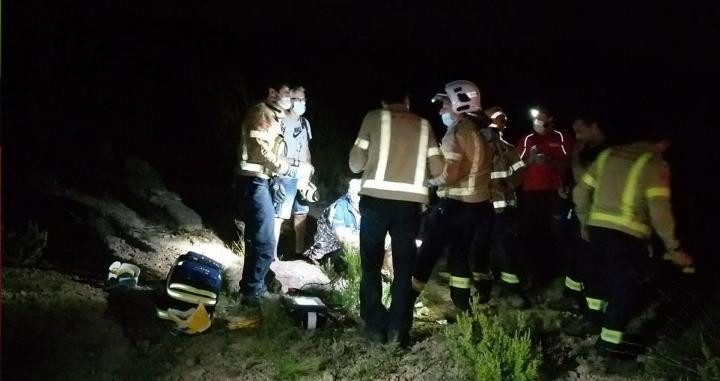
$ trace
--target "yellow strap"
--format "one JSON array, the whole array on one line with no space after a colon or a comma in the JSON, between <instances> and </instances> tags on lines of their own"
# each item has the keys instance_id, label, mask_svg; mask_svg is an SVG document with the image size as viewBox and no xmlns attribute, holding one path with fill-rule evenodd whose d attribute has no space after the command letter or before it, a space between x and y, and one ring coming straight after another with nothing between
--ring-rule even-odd
<instances>
[{"instance_id":1,"label":"yellow strap","mask_svg":"<svg viewBox=\"0 0 720 381\"><path fill-rule=\"evenodd\" d=\"M471 285L471 281L470 278L466 278L460 277L452 276L450 277L449 286L451 287L463 289L469 289Z\"/></svg>"},{"instance_id":2,"label":"yellow strap","mask_svg":"<svg viewBox=\"0 0 720 381\"><path fill-rule=\"evenodd\" d=\"M601 340L614 344L621 344L625 332L613 330L603 327L601 331Z\"/></svg>"},{"instance_id":3,"label":"yellow strap","mask_svg":"<svg viewBox=\"0 0 720 381\"><path fill-rule=\"evenodd\" d=\"M581 292L582 291L584 286L582 282L579 282L574 280L568 276L566 276L565 281L565 286L569 289L575 291Z\"/></svg>"},{"instance_id":4,"label":"yellow strap","mask_svg":"<svg viewBox=\"0 0 720 381\"><path fill-rule=\"evenodd\" d=\"M520 281L517 275L510 273L505 272L501 272L501 280L507 283L512 284L516 284L520 283Z\"/></svg>"}]
</instances>

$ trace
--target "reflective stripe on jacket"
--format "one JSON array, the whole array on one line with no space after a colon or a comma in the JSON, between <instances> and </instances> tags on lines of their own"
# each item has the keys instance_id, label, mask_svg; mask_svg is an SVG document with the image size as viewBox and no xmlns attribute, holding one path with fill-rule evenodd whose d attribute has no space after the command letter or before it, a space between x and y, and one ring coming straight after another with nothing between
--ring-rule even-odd
<instances>
[{"instance_id":1,"label":"reflective stripe on jacket","mask_svg":"<svg viewBox=\"0 0 720 381\"><path fill-rule=\"evenodd\" d=\"M442 140L441 149L446 160L444 171L436 181L439 185L438 196L445 197L465 202L473 203L482 202L490 199L490 176L492 161L492 151L481 134L476 122L469 117L465 116L449 127Z\"/></svg>"},{"instance_id":2,"label":"reflective stripe on jacket","mask_svg":"<svg viewBox=\"0 0 720 381\"><path fill-rule=\"evenodd\" d=\"M282 136L281 121L284 115L282 111L273 108L265 103L261 102L247 110L242 126L242 139L238 154L238 165L235 172L241 175L266 178L277 175L287 173L290 166L284 157L286 153L286 147Z\"/></svg>"},{"instance_id":3,"label":"reflective stripe on jacket","mask_svg":"<svg viewBox=\"0 0 720 381\"><path fill-rule=\"evenodd\" d=\"M523 186L523 190L527 191L544 190L555 190L565 186L565 173L569 164L569 154L572 148L572 142L570 138L563 135L561 131L552 130L543 135L532 133L521 138L516 148L520 154L520 158L527 162L534 146L538 153L544 155L549 159L548 163L543 164L536 162L527 165L527 172L524 178Z\"/></svg>"},{"instance_id":4,"label":"reflective stripe on jacket","mask_svg":"<svg viewBox=\"0 0 720 381\"><path fill-rule=\"evenodd\" d=\"M434 133L426 120L409 112L400 105L391 105L386 109L371 110L364 118L359 133L350 153L349 162L350 169L355 173L363 172L361 194L377 198L428 203L428 190L426 183L429 175L435 175L441 171L443 162Z\"/></svg>"},{"instance_id":5,"label":"reflective stripe on jacket","mask_svg":"<svg viewBox=\"0 0 720 381\"><path fill-rule=\"evenodd\" d=\"M517 206L517 198L515 190L522 182L526 167L516 151L514 146L502 139L498 130L490 127L483 130L483 135L492 148L493 153L492 162L492 166L490 174L490 199L496 213L501 213L507 207L513 207Z\"/></svg>"},{"instance_id":6,"label":"reflective stripe on jacket","mask_svg":"<svg viewBox=\"0 0 720 381\"><path fill-rule=\"evenodd\" d=\"M670 174L668 164L660 157L652 153L650 144L642 142L608 149L602 152L581 179L575 188L573 193L577 215L582 224L618 230L636 237L646 239L650 237L653 228L660 237L669 251L679 247L675 232L675 225L671 209L670 194Z\"/></svg>"}]
</instances>

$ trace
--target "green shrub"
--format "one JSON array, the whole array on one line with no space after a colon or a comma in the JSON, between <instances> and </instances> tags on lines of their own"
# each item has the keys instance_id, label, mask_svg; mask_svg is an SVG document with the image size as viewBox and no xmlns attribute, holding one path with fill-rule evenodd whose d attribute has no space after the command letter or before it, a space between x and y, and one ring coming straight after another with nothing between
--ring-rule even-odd
<instances>
[{"instance_id":1,"label":"green shrub","mask_svg":"<svg viewBox=\"0 0 720 381\"><path fill-rule=\"evenodd\" d=\"M491 319L476 306L470 312L460 314L456 325L448 326L445 332L447 344L456 361L460 364L464 364L471 379L486 381L502 381L506 380L525 381L534 380L539 377L539 368L541 364L541 352L539 346L534 344L524 317L520 315L514 327L504 327L498 319Z\"/></svg>"}]
</instances>

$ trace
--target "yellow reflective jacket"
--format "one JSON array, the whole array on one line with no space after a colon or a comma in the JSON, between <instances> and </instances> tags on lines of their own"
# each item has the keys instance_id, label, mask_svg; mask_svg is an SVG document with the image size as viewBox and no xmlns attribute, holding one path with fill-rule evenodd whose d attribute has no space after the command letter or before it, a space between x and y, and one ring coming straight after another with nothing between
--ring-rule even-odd
<instances>
[{"instance_id":1,"label":"yellow reflective jacket","mask_svg":"<svg viewBox=\"0 0 720 381\"><path fill-rule=\"evenodd\" d=\"M238 164L235 172L241 175L266 178L287 173L290 167L288 161L285 157L286 146L282 136L281 120L284 116L283 112L269 106L262 102L251 107L247 111L242 124L242 140L238 152Z\"/></svg>"},{"instance_id":2,"label":"yellow reflective jacket","mask_svg":"<svg viewBox=\"0 0 720 381\"><path fill-rule=\"evenodd\" d=\"M582 177L573 192L573 199L576 205L576 213L583 226L588 225L618 230L639 238L648 239L654 229L663 241L667 250L675 250L680 246L675 235L675 224L671 209L670 192L670 173L668 165L660 156L653 153L649 143L642 142L610 148L602 152Z\"/></svg>"},{"instance_id":3,"label":"yellow reflective jacket","mask_svg":"<svg viewBox=\"0 0 720 381\"><path fill-rule=\"evenodd\" d=\"M349 167L355 173L363 172L362 179L362 188L359 194L384 199L428 203L428 189L426 185L427 179L441 172L443 164L443 159L434 134L428 121L408 111L403 106L392 104L384 109L372 110L366 114L355 142L349 156Z\"/></svg>"},{"instance_id":4,"label":"yellow reflective jacket","mask_svg":"<svg viewBox=\"0 0 720 381\"><path fill-rule=\"evenodd\" d=\"M490 199L490 174L492 166L493 151L481 134L476 122L467 116L449 127L442 140L441 149L446 161L443 173L434 180L439 186L437 193L439 197L445 197L469 203L479 203Z\"/></svg>"}]
</instances>

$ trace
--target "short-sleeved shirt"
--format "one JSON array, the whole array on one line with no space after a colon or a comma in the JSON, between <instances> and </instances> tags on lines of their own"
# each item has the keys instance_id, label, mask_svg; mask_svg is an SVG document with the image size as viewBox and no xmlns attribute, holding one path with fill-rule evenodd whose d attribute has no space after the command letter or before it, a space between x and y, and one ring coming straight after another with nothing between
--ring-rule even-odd
<instances>
[{"instance_id":1,"label":"short-sleeved shirt","mask_svg":"<svg viewBox=\"0 0 720 381\"><path fill-rule=\"evenodd\" d=\"M310 156L309 147L309 143L312 138L310 124L306 118L300 116L296 121L288 117L283 119L283 136L287 146L287 157L290 159L295 159L304 162L309 162Z\"/></svg>"}]
</instances>

